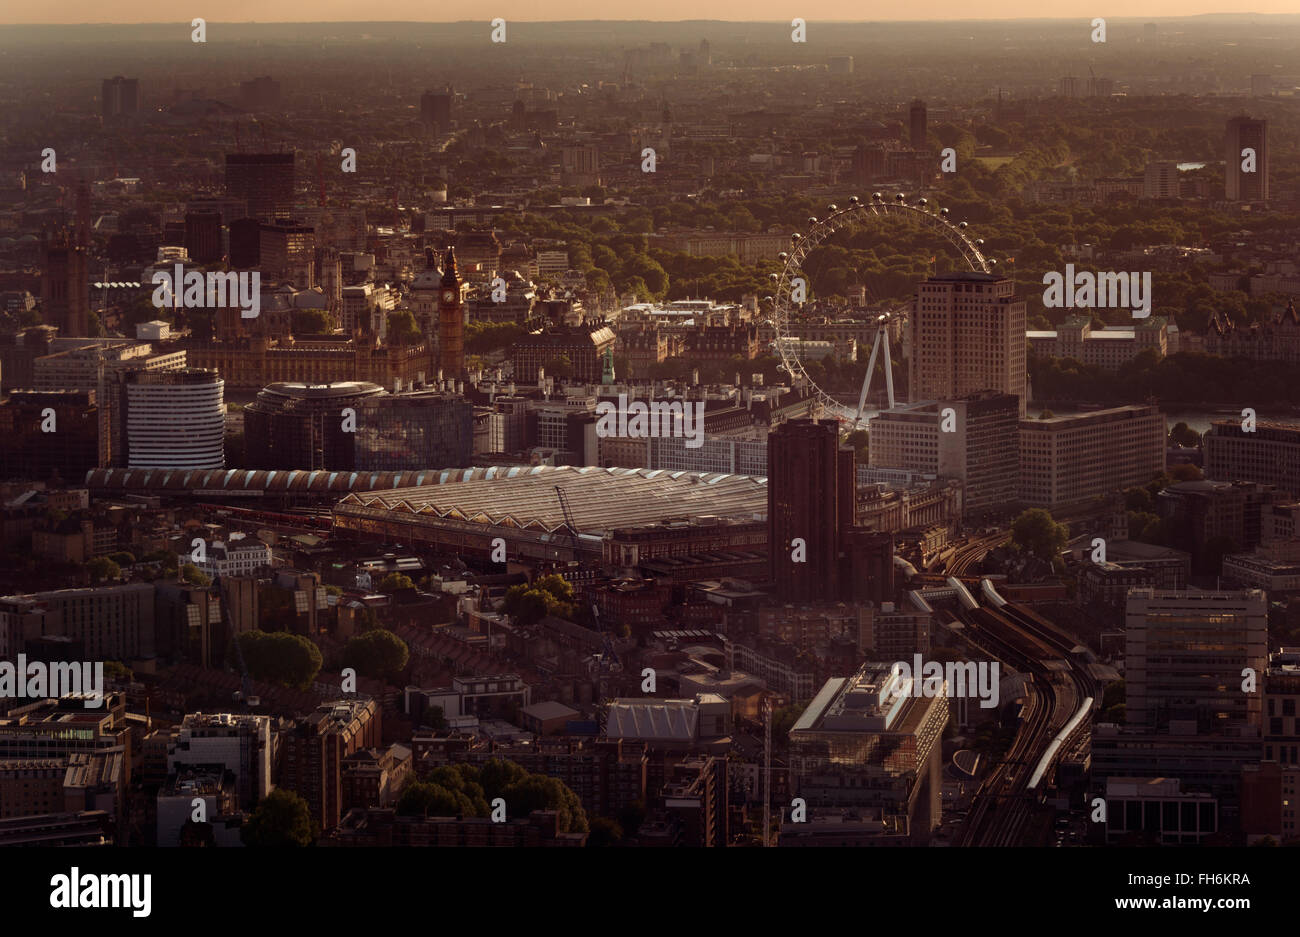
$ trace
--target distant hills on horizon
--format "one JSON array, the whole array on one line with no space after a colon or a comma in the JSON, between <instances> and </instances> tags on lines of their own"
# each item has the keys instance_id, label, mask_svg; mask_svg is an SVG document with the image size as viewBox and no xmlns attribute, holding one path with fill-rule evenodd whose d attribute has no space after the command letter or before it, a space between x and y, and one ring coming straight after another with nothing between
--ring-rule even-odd
<instances>
[{"instance_id":1,"label":"distant hills on horizon","mask_svg":"<svg viewBox=\"0 0 1300 937\"><path fill-rule=\"evenodd\" d=\"M345 27L352 29L424 26L455 27L482 29L493 17L446 21L430 20L260 20L226 21L207 18L207 24L241 28L294 27ZM755 26L788 25L788 20L750 20L700 19L663 20L621 18L561 20L537 20L507 17L508 23L531 27L617 26L630 28L648 26L656 27L713 25L730 27L751 25ZM808 22L830 25L884 25L902 27L912 25L931 27L944 25L1078 23L1080 16L1044 16L1040 17L987 17L960 19L941 17L933 19L836 19L806 17ZM1247 11L1232 11L1181 15L1170 17L1148 16L1108 16L1106 21L1117 23L1150 22L1166 24L1211 20L1243 22L1261 18L1300 21L1300 13L1259 13ZM189 20L134 22L30 23L16 23L0 20L0 25L8 29L88 29L119 28L123 29L154 28L164 29L189 28Z\"/></svg>"}]
</instances>

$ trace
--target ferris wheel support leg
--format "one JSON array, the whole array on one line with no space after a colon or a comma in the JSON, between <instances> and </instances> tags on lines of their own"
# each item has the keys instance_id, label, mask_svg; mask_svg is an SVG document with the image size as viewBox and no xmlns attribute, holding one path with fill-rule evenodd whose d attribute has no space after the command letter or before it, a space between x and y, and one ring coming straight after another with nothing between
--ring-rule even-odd
<instances>
[{"instance_id":1,"label":"ferris wheel support leg","mask_svg":"<svg viewBox=\"0 0 1300 937\"><path fill-rule=\"evenodd\" d=\"M892 370L892 362L890 350L889 337L886 327L882 325L878 334L883 338L884 362L883 362L886 380L888 405L891 410L895 405L894 388Z\"/></svg>"},{"instance_id":2,"label":"ferris wheel support leg","mask_svg":"<svg viewBox=\"0 0 1300 937\"><path fill-rule=\"evenodd\" d=\"M865 408L871 380L881 343L882 332L878 330L869 360L868 367L865 374L855 418L853 424L855 430L862 419Z\"/></svg>"}]
</instances>

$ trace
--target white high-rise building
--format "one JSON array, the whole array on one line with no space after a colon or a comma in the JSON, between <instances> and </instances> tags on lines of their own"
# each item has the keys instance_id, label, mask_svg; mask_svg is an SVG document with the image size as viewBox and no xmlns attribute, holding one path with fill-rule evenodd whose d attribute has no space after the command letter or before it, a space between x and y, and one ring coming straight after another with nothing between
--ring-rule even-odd
<instances>
[{"instance_id":1,"label":"white high-rise building","mask_svg":"<svg viewBox=\"0 0 1300 937\"><path fill-rule=\"evenodd\" d=\"M1025 417L1027 394L1025 302L1015 300L1013 280L978 272L954 272L930 278L918 287L912 319L912 384L909 395L913 401L954 400L985 390L1018 396L1020 417Z\"/></svg>"},{"instance_id":2,"label":"white high-rise building","mask_svg":"<svg viewBox=\"0 0 1300 937\"><path fill-rule=\"evenodd\" d=\"M125 451L114 461L129 468L211 469L224 467L224 383L215 369L186 368L172 371L130 371L122 374L123 441Z\"/></svg>"}]
</instances>

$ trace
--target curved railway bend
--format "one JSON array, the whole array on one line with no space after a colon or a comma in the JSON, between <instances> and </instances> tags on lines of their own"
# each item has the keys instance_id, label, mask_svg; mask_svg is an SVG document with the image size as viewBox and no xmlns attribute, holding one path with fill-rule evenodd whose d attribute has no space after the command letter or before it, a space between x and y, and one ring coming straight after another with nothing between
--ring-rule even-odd
<instances>
[{"instance_id":1,"label":"curved railway bend","mask_svg":"<svg viewBox=\"0 0 1300 937\"><path fill-rule=\"evenodd\" d=\"M1078 641L1027 608L1000 600L995 591L978 590L994 608L984 605L961 612L966 638L994 659L1029 676L1022 723L1008 752L983 780L974 797L970 811L955 840L955 845L987 845L992 846L1043 845L1044 825L1033 822L1039 806L1039 793L1047 784L1062 753L1069 752L1089 730L1096 685L1084 662L1071 653ZM1062 731L1073 722L1068 733Z\"/></svg>"}]
</instances>

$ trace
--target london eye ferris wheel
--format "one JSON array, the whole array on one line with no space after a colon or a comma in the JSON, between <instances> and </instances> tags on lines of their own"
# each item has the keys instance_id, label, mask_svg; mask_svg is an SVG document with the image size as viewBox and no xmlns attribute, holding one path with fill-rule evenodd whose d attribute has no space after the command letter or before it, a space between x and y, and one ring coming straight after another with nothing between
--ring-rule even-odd
<instances>
[{"instance_id":1,"label":"london eye ferris wheel","mask_svg":"<svg viewBox=\"0 0 1300 937\"><path fill-rule=\"evenodd\" d=\"M777 255L783 266L782 272L770 274L774 289L771 322L782 367L795 381L804 383L828 413L854 427L861 421L876 360L883 347L889 406L894 406L892 371L890 363L888 328L896 319L906 317L905 311L899 310L878 316L876 337L856 409L852 409L817 385L807 372L797 350L793 326L800 321L803 301L809 282L803 271L803 263L822 242L838 231L880 218L895 217L910 218L941 237L958 252L971 271L991 273L997 262L983 256L983 239L972 239L967 232L968 223L950 221L948 208L934 209L923 196L909 201L905 194L899 193L891 200L877 191L867 200L852 196L845 207L829 204L825 218L809 217L806 232L791 234L791 250Z\"/></svg>"}]
</instances>

